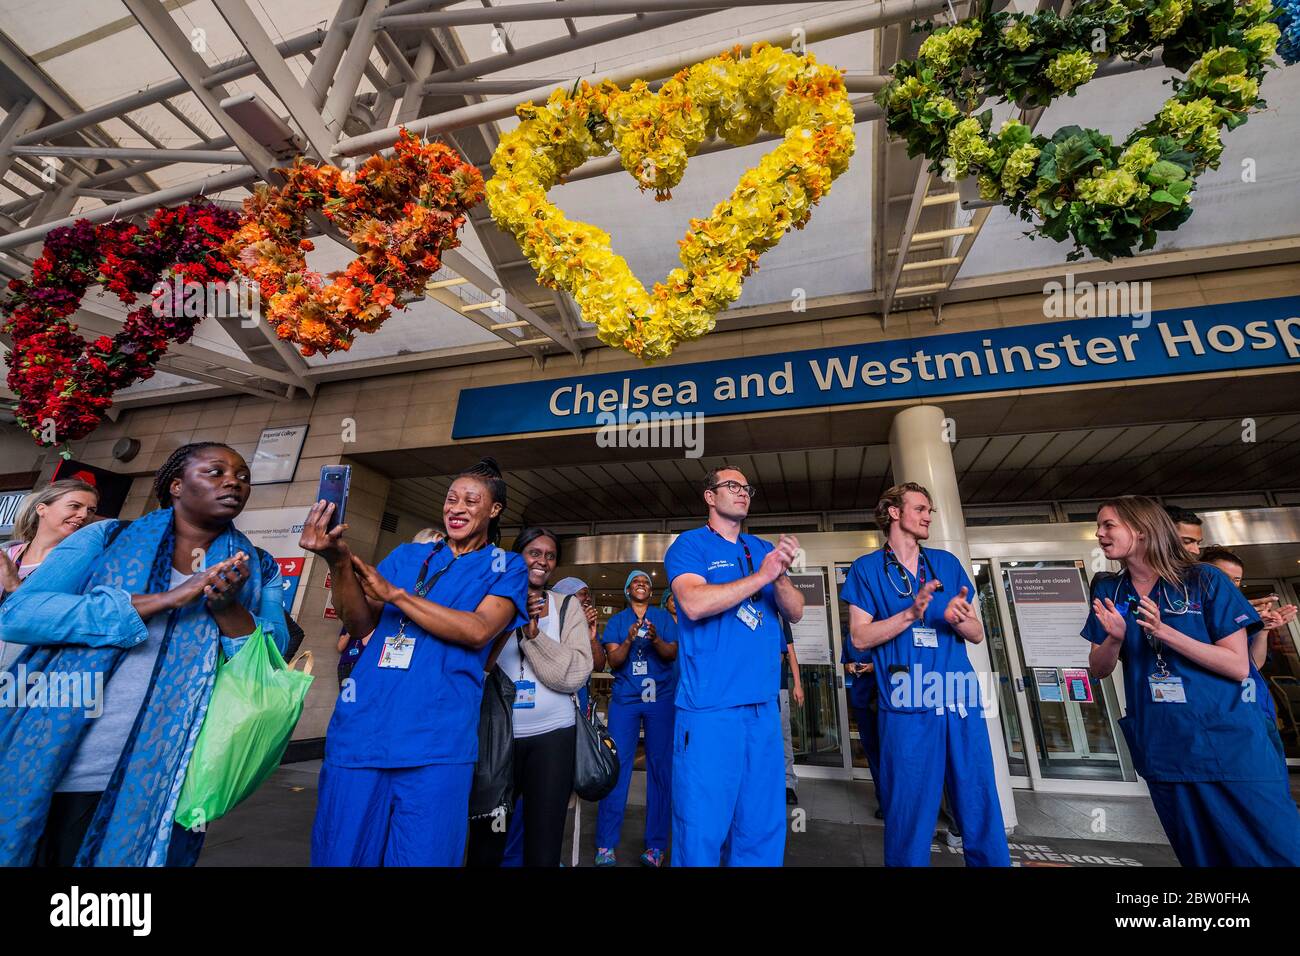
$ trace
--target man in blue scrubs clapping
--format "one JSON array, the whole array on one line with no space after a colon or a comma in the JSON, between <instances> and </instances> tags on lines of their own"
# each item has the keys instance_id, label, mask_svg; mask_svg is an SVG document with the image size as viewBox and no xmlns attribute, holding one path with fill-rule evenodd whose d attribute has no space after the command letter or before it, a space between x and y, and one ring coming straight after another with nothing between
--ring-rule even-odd
<instances>
[{"instance_id":1,"label":"man in blue scrubs clapping","mask_svg":"<svg viewBox=\"0 0 1300 956\"><path fill-rule=\"evenodd\" d=\"M720 466L706 476L703 496L710 513L706 526L681 533L665 555L665 568L679 612L679 671L672 774L673 866L781 866L785 842L784 757L778 698L780 678L778 648L784 643L780 617L795 623L803 616L803 598L785 574L798 555L798 541L784 534L776 546L741 531L755 491L739 468Z\"/></svg>"},{"instance_id":2,"label":"man in blue scrubs clapping","mask_svg":"<svg viewBox=\"0 0 1300 956\"><path fill-rule=\"evenodd\" d=\"M876 508L876 518L888 541L884 548L856 559L839 594L850 605L850 635L857 651L869 650L878 692L880 752L877 791L885 818L885 865L890 866L929 866L931 842L945 786L963 839L967 866L1010 866L1009 854L999 803L982 696L965 645L985 638L973 597L976 590L960 560L949 551L922 548L934 512L928 490L911 481L886 490Z\"/></svg>"}]
</instances>

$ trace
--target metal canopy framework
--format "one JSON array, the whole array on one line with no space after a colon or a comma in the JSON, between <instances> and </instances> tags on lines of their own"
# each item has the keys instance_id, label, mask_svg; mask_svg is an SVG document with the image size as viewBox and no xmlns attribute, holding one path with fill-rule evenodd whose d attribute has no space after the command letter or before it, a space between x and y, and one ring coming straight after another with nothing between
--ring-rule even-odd
<instances>
[{"instance_id":1,"label":"metal canopy framework","mask_svg":"<svg viewBox=\"0 0 1300 956\"><path fill-rule=\"evenodd\" d=\"M955 184L943 182L887 135L872 97L897 59L915 56L919 41L912 22L950 17L949 0L336 0L323 0L318 19L304 21L305 0L290 11L256 0L58 0L63 13L84 13L85 29L38 50L37 28L0 9L0 274L25 276L46 232L82 217L97 222L148 214L153 208L202 194L232 204L295 157L342 164L393 145L400 127L444 140L490 176L489 159L516 107L580 80L661 81L681 69L739 44L808 45L828 63L847 53L846 79L859 125L857 165L864 167L860 200L839 212L856 230L833 237L841 261L849 249L850 278L808 295L806 310L794 314L784 293L744 299L717 319L720 328L742 328L845 315L878 315L930 306L939 322L942 302L1023 289L1034 269L973 276L962 271L991 216L989 208L964 209ZM497 228L482 204L472 211L463 249L448 253L417 308L439 324L437 335L409 324L326 362L306 360L263 323L221 322L201 344L172 345L158 378L173 387L128 389L119 405L222 392L288 399L327 380L522 355L540 363L555 355L583 356L601 345L568 296L542 287L512 237ZM1281 222L1259 242L1214 249L1218 267L1300 259L1300 223ZM1206 267L1194 250L1161 249L1117 266L1086 264L1091 276L1167 274L1181 253L1187 272ZM589 162L569 178L611 208L625 201L617 156ZM69 91L76 65L117 59L114 93L82 92L98 104L86 109ZM111 334L121 320L106 300L83 307L77 321L88 331ZM716 140L703 146L698 166L716 159L720 190L733 149ZM352 255L348 242L319 217L315 222L334 258ZM1019 0L1021 10L1050 5L1061 12L1070 0ZM626 208L626 229L638 230L638 212ZM1134 64L1110 64L1111 72L1135 69ZM1037 124L1042 110L1020 117Z\"/></svg>"}]
</instances>

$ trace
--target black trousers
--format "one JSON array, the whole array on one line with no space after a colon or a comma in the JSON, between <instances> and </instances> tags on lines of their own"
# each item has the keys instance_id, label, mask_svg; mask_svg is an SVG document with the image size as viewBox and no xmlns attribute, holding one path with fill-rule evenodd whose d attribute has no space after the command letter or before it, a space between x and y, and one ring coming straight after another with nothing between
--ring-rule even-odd
<instances>
[{"instance_id":1,"label":"black trousers","mask_svg":"<svg viewBox=\"0 0 1300 956\"><path fill-rule=\"evenodd\" d=\"M32 863L36 867L73 867L102 797L103 792L54 792L43 832L37 843ZM168 851L166 866L191 866L201 850L206 833L191 831L174 824Z\"/></svg>"},{"instance_id":2,"label":"black trousers","mask_svg":"<svg viewBox=\"0 0 1300 956\"><path fill-rule=\"evenodd\" d=\"M514 742L513 768L516 797L523 797L524 851L524 867L555 867L560 865L568 803L573 789L575 765L576 727L568 727L531 737L516 738ZM467 865L473 867L500 867L505 854L510 820L510 814L503 820L484 819L471 821Z\"/></svg>"},{"instance_id":3,"label":"black trousers","mask_svg":"<svg viewBox=\"0 0 1300 956\"><path fill-rule=\"evenodd\" d=\"M37 867L71 867L75 865L76 858L102 796L102 792L54 792L44 830L37 843L33 864Z\"/></svg>"}]
</instances>

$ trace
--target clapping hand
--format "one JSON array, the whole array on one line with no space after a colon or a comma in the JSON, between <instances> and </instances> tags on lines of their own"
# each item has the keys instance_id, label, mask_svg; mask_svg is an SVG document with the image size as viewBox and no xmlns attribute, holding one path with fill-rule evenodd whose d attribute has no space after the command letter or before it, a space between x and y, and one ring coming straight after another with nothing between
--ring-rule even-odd
<instances>
[{"instance_id":1,"label":"clapping hand","mask_svg":"<svg viewBox=\"0 0 1300 956\"><path fill-rule=\"evenodd\" d=\"M1117 640L1121 640L1126 636L1127 624L1124 616L1119 612L1111 599L1105 599L1095 598L1092 605L1094 613L1109 638Z\"/></svg>"},{"instance_id":2,"label":"clapping hand","mask_svg":"<svg viewBox=\"0 0 1300 956\"><path fill-rule=\"evenodd\" d=\"M236 555L205 574L206 580L203 587L208 609L213 612L220 612L234 604L244 583L249 577L248 556L241 550Z\"/></svg>"},{"instance_id":3,"label":"clapping hand","mask_svg":"<svg viewBox=\"0 0 1300 956\"><path fill-rule=\"evenodd\" d=\"M947 623L955 628L973 618L975 614L975 608L972 602L967 600L968 590L964 585L957 595L951 599L944 612L944 618Z\"/></svg>"},{"instance_id":4,"label":"clapping hand","mask_svg":"<svg viewBox=\"0 0 1300 956\"><path fill-rule=\"evenodd\" d=\"M910 609L910 614L913 620L922 620L925 612L936 591L942 584L935 578L927 582L921 590L916 594L913 605Z\"/></svg>"},{"instance_id":5,"label":"clapping hand","mask_svg":"<svg viewBox=\"0 0 1300 956\"><path fill-rule=\"evenodd\" d=\"M376 568L368 564L356 555L351 555L351 563L363 592L367 598L379 604L391 604L402 591L394 586L379 573Z\"/></svg>"}]
</instances>

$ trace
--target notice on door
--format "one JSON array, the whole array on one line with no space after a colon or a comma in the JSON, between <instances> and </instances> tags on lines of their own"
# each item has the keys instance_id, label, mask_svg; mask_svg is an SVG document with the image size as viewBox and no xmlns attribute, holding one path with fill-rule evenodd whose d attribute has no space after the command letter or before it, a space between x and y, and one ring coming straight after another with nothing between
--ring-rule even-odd
<instances>
[{"instance_id":1,"label":"notice on door","mask_svg":"<svg viewBox=\"0 0 1300 956\"><path fill-rule=\"evenodd\" d=\"M814 573L790 574L790 581L803 595L805 600L804 611L800 621L790 626L796 654L801 665L828 665L833 663L832 658L828 611L826 597L827 591L824 571Z\"/></svg>"},{"instance_id":2,"label":"notice on door","mask_svg":"<svg viewBox=\"0 0 1300 956\"><path fill-rule=\"evenodd\" d=\"M1082 571L1077 568L1047 568L1043 569L1007 569L1014 613L1025 658L1024 665L1031 668L1086 668L1090 644L1080 634L1088 614L1087 590Z\"/></svg>"}]
</instances>

